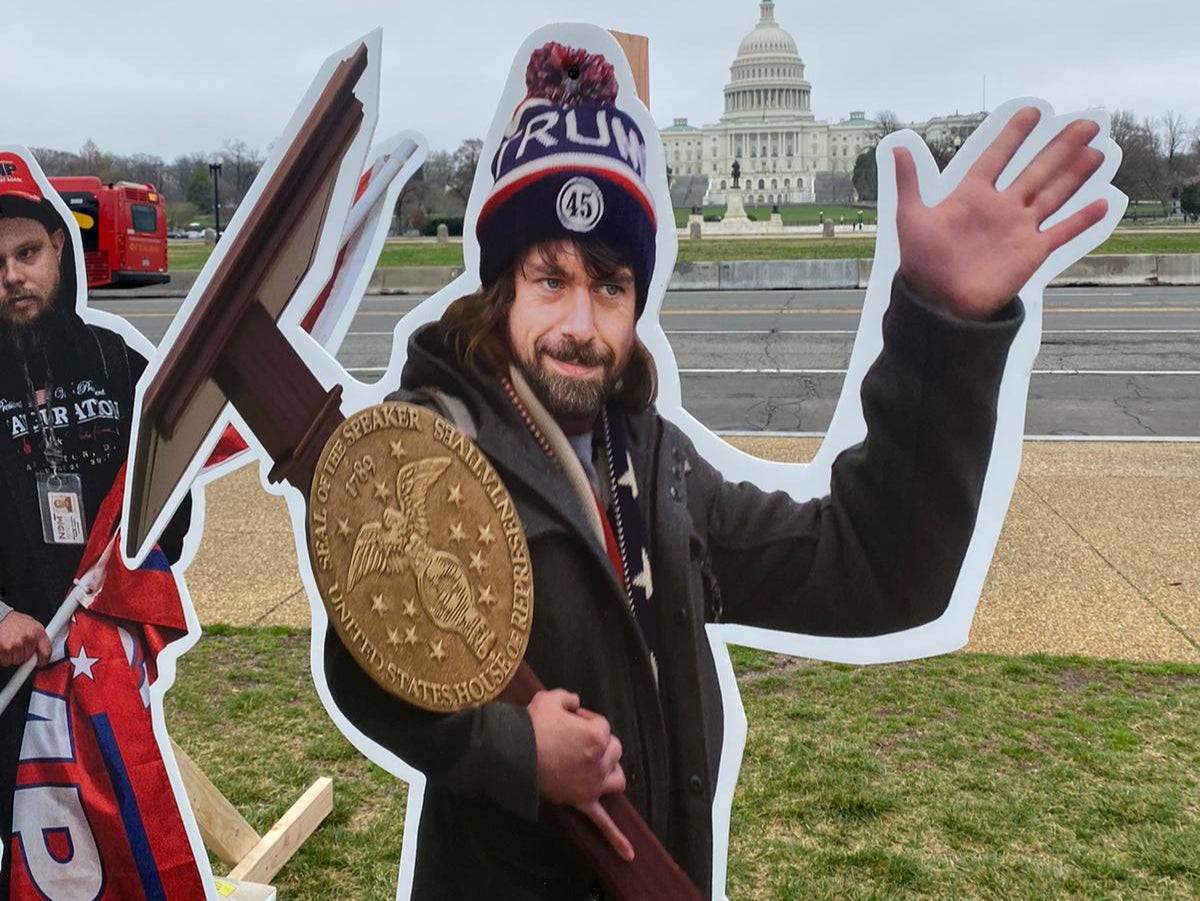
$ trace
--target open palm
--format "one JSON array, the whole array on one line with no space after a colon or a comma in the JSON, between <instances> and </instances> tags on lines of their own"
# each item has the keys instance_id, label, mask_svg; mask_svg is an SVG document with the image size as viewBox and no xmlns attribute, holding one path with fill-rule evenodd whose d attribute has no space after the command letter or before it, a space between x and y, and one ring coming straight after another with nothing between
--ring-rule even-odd
<instances>
[{"instance_id":1,"label":"open palm","mask_svg":"<svg viewBox=\"0 0 1200 901\"><path fill-rule=\"evenodd\" d=\"M1041 224L1061 209L1102 165L1105 154L1089 145L1100 130L1094 121L1079 118L1065 127L1004 190L997 190L996 181L1039 122L1041 112L1029 106L1018 111L948 196L934 207L925 206L920 194L916 164L907 148L894 149L898 198L897 225L900 248L900 272L918 292L950 313L969 319L988 319L1013 298L1051 253L1103 219L1109 207L1106 200L1097 200L1044 232Z\"/></svg>"}]
</instances>

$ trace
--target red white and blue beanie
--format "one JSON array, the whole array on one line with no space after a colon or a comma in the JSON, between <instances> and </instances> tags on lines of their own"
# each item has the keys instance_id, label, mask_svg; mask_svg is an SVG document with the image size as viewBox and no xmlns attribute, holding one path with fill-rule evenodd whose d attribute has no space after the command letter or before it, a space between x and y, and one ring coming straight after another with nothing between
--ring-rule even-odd
<instances>
[{"instance_id":1,"label":"red white and blue beanie","mask_svg":"<svg viewBox=\"0 0 1200 901\"><path fill-rule=\"evenodd\" d=\"M484 285L493 284L527 248L545 241L566 238L598 240L624 252L635 278L638 316L643 311L655 261L656 223L653 200L646 184L647 160L644 137L632 117L615 106L618 88L612 65L601 55L551 42L533 52L526 73L527 98L518 106L491 165L494 184L479 214L476 230L480 251L480 278Z\"/></svg>"}]
</instances>

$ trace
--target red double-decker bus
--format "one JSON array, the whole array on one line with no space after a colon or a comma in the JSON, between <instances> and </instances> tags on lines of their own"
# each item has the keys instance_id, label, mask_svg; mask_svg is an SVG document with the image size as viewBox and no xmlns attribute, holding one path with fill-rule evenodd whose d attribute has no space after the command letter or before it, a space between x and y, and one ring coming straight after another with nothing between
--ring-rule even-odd
<instances>
[{"instance_id":1,"label":"red double-decker bus","mask_svg":"<svg viewBox=\"0 0 1200 901\"><path fill-rule=\"evenodd\" d=\"M53 177L49 181L66 203L80 226L89 288L132 287L168 282L166 211L162 195L150 184L123 182L108 184L93 176Z\"/></svg>"}]
</instances>

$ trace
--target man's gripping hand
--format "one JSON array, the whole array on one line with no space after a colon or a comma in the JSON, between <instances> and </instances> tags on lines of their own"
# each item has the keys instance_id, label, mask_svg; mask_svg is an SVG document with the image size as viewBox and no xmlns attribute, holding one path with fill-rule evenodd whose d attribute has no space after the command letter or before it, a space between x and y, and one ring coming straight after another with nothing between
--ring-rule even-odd
<instances>
[{"instance_id":1,"label":"man's gripping hand","mask_svg":"<svg viewBox=\"0 0 1200 901\"><path fill-rule=\"evenodd\" d=\"M38 665L43 665L49 660L51 653L51 645L45 629L36 619L16 611L11 611L0 620L0 666L20 666L36 653Z\"/></svg>"},{"instance_id":2,"label":"man's gripping hand","mask_svg":"<svg viewBox=\"0 0 1200 901\"><path fill-rule=\"evenodd\" d=\"M599 802L604 795L623 792L626 785L624 773L620 765L622 748L605 718L580 706L578 695L560 690L538 692L528 706L535 734L540 796L553 803L575 807L590 818L623 860L632 860L634 855L631 843L613 822Z\"/></svg>"},{"instance_id":3,"label":"man's gripping hand","mask_svg":"<svg viewBox=\"0 0 1200 901\"><path fill-rule=\"evenodd\" d=\"M1054 251L1104 219L1109 202L1099 198L1043 232L1040 227L1074 197L1106 160L1103 152L1089 145L1101 130L1093 120L1077 118L1061 130L1005 189L997 190L997 181L1038 124L1041 112L1032 106L1018 110L948 196L935 206L927 207L921 199L916 163L908 149L898 147L893 150L897 185L897 224L900 252L900 272L917 292L950 313L965 319L987 320L1012 299Z\"/></svg>"}]
</instances>

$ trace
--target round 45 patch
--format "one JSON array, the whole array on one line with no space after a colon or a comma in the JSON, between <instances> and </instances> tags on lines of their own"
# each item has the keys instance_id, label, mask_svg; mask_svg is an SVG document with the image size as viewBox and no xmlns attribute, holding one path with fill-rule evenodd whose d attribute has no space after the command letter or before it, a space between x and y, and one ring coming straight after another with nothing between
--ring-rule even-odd
<instances>
[{"instance_id":1,"label":"round 45 patch","mask_svg":"<svg viewBox=\"0 0 1200 901\"><path fill-rule=\"evenodd\" d=\"M557 201L557 211L559 219L564 228L574 232L585 233L594 229L604 214L604 196L599 186L590 178L578 176L567 181L560 190Z\"/></svg>"}]
</instances>

